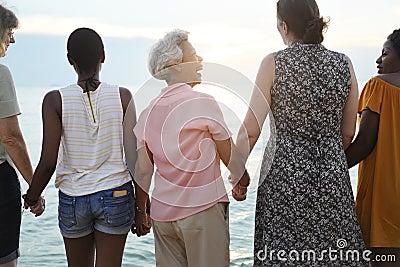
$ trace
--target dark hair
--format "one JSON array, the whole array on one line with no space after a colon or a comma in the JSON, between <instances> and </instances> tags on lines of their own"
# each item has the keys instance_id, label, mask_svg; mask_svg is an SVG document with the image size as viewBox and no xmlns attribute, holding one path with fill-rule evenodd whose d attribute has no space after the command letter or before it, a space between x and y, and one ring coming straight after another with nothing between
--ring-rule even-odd
<instances>
[{"instance_id":1,"label":"dark hair","mask_svg":"<svg viewBox=\"0 0 400 267\"><path fill-rule=\"evenodd\" d=\"M96 68L102 57L104 52L104 46L101 38L94 30L87 28L78 28L70 34L67 43L67 50L70 57L77 65L80 72L95 72Z\"/></svg>"},{"instance_id":2,"label":"dark hair","mask_svg":"<svg viewBox=\"0 0 400 267\"><path fill-rule=\"evenodd\" d=\"M318 6L315 0L279 0L277 3L277 15L280 20L285 22L288 26L289 30L293 32L296 38L301 39L304 43L309 44L318 44L322 42L324 38L323 33L328 25L328 21L325 21L323 17L320 17L319 10Z\"/></svg>"},{"instance_id":3,"label":"dark hair","mask_svg":"<svg viewBox=\"0 0 400 267\"><path fill-rule=\"evenodd\" d=\"M394 30L393 33L390 34L387 39L389 40L395 49L397 53L399 56L400 58L400 29L396 29L398 30Z\"/></svg>"}]
</instances>

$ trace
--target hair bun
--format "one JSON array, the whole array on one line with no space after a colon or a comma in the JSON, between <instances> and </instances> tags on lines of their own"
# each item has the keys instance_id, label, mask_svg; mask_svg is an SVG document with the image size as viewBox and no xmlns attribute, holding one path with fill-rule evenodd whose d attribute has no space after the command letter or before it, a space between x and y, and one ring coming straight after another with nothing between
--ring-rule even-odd
<instances>
[{"instance_id":1,"label":"hair bun","mask_svg":"<svg viewBox=\"0 0 400 267\"><path fill-rule=\"evenodd\" d=\"M303 40L306 43L311 43L318 44L322 42L324 38L323 33L327 27L328 22L325 21L323 17L319 17L321 18L316 18L309 21L304 33Z\"/></svg>"}]
</instances>

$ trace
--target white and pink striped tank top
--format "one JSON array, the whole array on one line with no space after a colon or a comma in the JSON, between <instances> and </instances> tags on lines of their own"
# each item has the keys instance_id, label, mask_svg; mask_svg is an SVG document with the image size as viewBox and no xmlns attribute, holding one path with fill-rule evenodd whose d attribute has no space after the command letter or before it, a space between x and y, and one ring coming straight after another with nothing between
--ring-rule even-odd
<instances>
[{"instance_id":1,"label":"white and pink striped tank top","mask_svg":"<svg viewBox=\"0 0 400 267\"><path fill-rule=\"evenodd\" d=\"M123 146L123 110L118 86L101 83L97 90L83 93L82 88L75 84L59 90L62 101L62 133L56 171L56 179L55 184L63 193L73 196L81 196L120 186L131 180L125 161ZM90 94L91 106L88 96Z\"/></svg>"}]
</instances>

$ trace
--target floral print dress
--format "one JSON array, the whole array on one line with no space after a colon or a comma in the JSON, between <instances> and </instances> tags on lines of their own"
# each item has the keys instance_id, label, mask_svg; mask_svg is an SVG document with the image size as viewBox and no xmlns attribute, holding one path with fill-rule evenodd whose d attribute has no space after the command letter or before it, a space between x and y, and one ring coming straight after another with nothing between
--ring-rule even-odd
<instances>
[{"instance_id":1,"label":"floral print dress","mask_svg":"<svg viewBox=\"0 0 400 267\"><path fill-rule=\"evenodd\" d=\"M365 247L356 214L353 195L345 155L342 144L341 125L343 111L350 89L350 72L348 62L345 55L328 50L321 44L302 44L296 43L275 54L275 81L271 92L272 100L271 110L275 126L271 128L271 137L266 147L260 174L260 181L257 198L254 246L254 266L370 266L364 261L363 254Z\"/></svg>"}]
</instances>

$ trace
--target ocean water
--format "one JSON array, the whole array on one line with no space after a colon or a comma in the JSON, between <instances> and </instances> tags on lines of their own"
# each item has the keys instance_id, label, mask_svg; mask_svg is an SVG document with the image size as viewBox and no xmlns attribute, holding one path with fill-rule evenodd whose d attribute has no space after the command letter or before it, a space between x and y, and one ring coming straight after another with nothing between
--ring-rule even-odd
<instances>
[{"instance_id":1,"label":"ocean water","mask_svg":"<svg viewBox=\"0 0 400 267\"><path fill-rule=\"evenodd\" d=\"M22 267L58 267L67 266L66 259L62 237L58 230L57 207L57 191L54 186L54 175L43 194L46 199L46 212L41 216L36 218L28 211L23 212L20 245L21 256L17 264ZM263 134L250 156L247 165L249 172L253 179L252 187L248 194L247 200L243 202L236 202L231 197L230 212L230 225L231 243L230 248L231 266L253 266L253 240L256 191L257 178L263 152L263 147L268 137L268 127L264 127ZM44 95L53 88L39 88L24 87L16 89L22 113L19 117L21 128L26 141L33 166L37 165L40 155L42 135L41 110L41 103ZM152 234L139 238L130 233L127 239L123 260L123 266L155 266L154 243ZM235 134L247 108L240 99L227 95L225 91L219 91L214 89L206 92L214 95L217 100L222 104L225 118L231 131ZM356 167L350 170L353 192L356 184ZM20 179L23 192L27 190L27 185ZM227 172L223 168L223 177L227 177ZM137 106L146 106L142 103L137 103ZM136 102L141 101L137 98Z\"/></svg>"}]
</instances>

